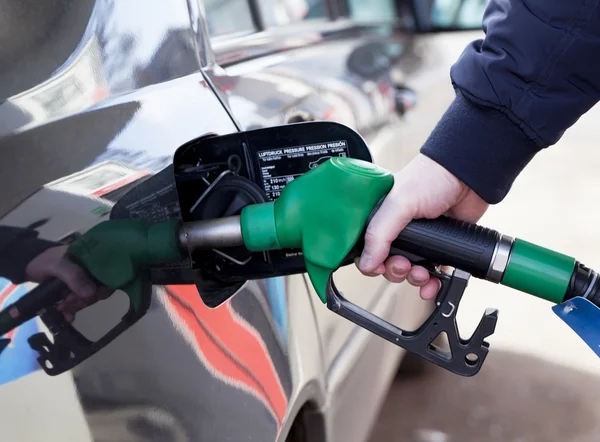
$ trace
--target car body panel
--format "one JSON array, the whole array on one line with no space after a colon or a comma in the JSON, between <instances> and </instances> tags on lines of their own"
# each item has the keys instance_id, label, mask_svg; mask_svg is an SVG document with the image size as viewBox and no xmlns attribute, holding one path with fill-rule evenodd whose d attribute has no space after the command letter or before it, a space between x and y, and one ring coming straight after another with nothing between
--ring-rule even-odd
<instances>
[{"instance_id":1,"label":"car body panel","mask_svg":"<svg viewBox=\"0 0 600 442\"><path fill-rule=\"evenodd\" d=\"M86 0L78 2L55 0L50 8L30 0L23 2L28 22L37 32L19 32L17 2L6 7L7 18L13 13L15 26L0 30L0 78L7 79L0 88L0 216L0 224L35 229L44 240L66 242L105 219L112 207L130 187L167 167L176 149L187 141L208 134L220 134L308 119L339 121L358 131L366 139L376 163L396 172L414 156L416 144L404 141L407 123L394 109L398 69L409 79L419 79L431 67L416 50L415 38L386 26L359 26L349 20L319 20L252 35L208 39L205 6L197 0L149 1ZM53 378L35 369L35 355L26 348L26 336L41 328L35 321L17 331L11 350L0 355L0 368L24 360L28 364L15 382L0 386L4 414L0 418L6 440L183 441L284 441L307 406L321 423L312 440L359 441L366 439L403 351L330 312L319 300L305 275L249 282L230 300L214 310L205 307L193 286L156 287L148 315L114 342L69 373ZM415 290L361 275L353 265L337 271L335 280L348 298L407 328L415 328L429 308L415 296ZM122 293L79 313L76 323L85 333L96 336L124 310ZM6 303L32 288L34 284L13 285L4 278L0 285L0 302ZM376 61L372 54L391 54L378 70L360 70ZM176 216L178 207L159 208L160 217ZM37 425L22 426L18 421L25 418Z\"/></svg>"},{"instance_id":2,"label":"car body panel","mask_svg":"<svg viewBox=\"0 0 600 442\"><path fill-rule=\"evenodd\" d=\"M44 83L9 97L1 106L7 113L27 116L3 130L0 146L2 163L13 165L2 174L2 222L23 227L45 218L49 220L38 228L40 237L55 241L75 232L81 233L107 217L107 211L95 211L98 206L110 207L114 202L99 195L106 183L97 180L107 176L108 165L124 163L137 174L156 173L168 165L175 150L189 140L208 133L224 134L238 130L200 72L186 1L174 4L138 2L132 10L118 2L98 1L88 16L79 17L87 23L74 52ZM116 434L127 433L125 440L165 440L168 436L182 440L238 440L248 434L257 440L275 440L285 415L292 382L289 365L275 319L273 298L282 298L281 287L265 282L252 282L220 310L208 311L192 288L171 287L155 290L154 302L146 317L103 351L61 378L73 377L94 440L113 440ZM92 335L120 300L116 296L83 312L78 320ZM45 428L14 428L15 440L36 440ZM45 417L52 413L38 402L30 411ZM19 394L34 395L27 382L31 379L23 377ZM57 380L43 376L44 388L53 390ZM286 303L278 303L278 316L287 316ZM232 420L247 422L243 427L229 425ZM60 435L61 429L53 426L49 434ZM95 179L90 169L103 170ZM76 178L86 170L86 179Z\"/></svg>"}]
</instances>

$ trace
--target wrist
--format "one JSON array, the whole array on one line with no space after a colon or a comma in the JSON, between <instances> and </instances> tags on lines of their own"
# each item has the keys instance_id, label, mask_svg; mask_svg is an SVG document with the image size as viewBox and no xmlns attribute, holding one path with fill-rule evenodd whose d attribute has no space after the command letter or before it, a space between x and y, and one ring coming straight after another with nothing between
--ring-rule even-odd
<instances>
[{"instance_id":1,"label":"wrist","mask_svg":"<svg viewBox=\"0 0 600 442\"><path fill-rule=\"evenodd\" d=\"M475 105L459 93L421 149L421 153L437 163L467 187L471 189L489 204L495 204L503 200L511 188L514 181L525 167L539 151L539 147L522 132L519 127L500 111Z\"/></svg>"},{"instance_id":2,"label":"wrist","mask_svg":"<svg viewBox=\"0 0 600 442\"><path fill-rule=\"evenodd\" d=\"M472 190L461 180L443 165L421 152L420 151L415 160L419 162L422 166L421 168L422 176L426 176L434 174L441 178L442 183L441 186L451 194L456 195L462 195L467 193Z\"/></svg>"}]
</instances>

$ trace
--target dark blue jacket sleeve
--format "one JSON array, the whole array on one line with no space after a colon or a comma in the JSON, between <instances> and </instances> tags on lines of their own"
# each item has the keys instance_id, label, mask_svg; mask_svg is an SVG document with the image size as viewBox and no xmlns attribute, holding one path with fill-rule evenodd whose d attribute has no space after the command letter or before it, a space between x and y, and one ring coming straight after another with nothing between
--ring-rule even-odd
<instances>
[{"instance_id":1,"label":"dark blue jacket sleeve","mask_svg":"<svg viewBox=\"0 0 600 442\"><path fill-rule=\"evenodd\" d=\"M57 243L38 238L38 232L32 229L8 226L0 226L0 277L8 279L14 284L20 284L27 281L26 268L29 262L38 255L49 248L60 245Z\"/></svg>"},{"instance_id":2,"label":"dark blue jacket sleeve","mask_svg":"<svg viewBox=\"0 0 600 442\"><path fill-rule=\"evenodd\" d=\"M445 167L491 204L499 203L509 191L515 179L539 151L556 143L568 128L600 100L600 0L491 0L483 20L485 37L470 44L451 69L451 79L456 92L456 97L420 151Z\"/></svg>"}]
</instances>

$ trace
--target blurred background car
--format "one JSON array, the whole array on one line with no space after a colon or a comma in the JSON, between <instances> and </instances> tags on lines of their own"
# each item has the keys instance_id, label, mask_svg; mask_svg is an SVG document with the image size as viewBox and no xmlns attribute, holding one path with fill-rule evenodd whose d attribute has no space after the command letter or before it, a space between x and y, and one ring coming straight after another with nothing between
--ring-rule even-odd
<instances>
[{"instance_id":1,"label":"blurred background car","mask_svg":"<svg viewBox=\"0 0 600 442\"><path fill-rule=\"evenodd\" d=\"M451 98L448 69L465 45L481 34L481 18L487 2L477 0L133 0L119 2L115 0L7 0L0 5L0 161L4 166L0 179L0 224L35 228L42 239L67 242L107 217L111 207L131 187L168 166L177 147L200 136L315 120L337 121L357 130L367 141L375 162L393 171L401 169L415 154ZM303 275L246 283L230 301L213 311L203 305L194 286L157 287L150 312L139 324L70 373L52 379L35 368L35 355L25 346L32 329L23 328L14 333L11 351L2 355L1 365L27 361L30 374L0 388L3 440L150 441L365 441L370 435L405 352L326 310ZM365 278L352 266L335 274L340 288L350 300L405 328L417 328L432 308L407 285L391 285L381 278ZM88 336L97 337L123 308L123 297L118 295L79 314L76 325ZM0 302L6 303L30 289L30 284L15 286L3 280ZM174 217L178 207L159 208Z\"/></svg>"}]
</instances>

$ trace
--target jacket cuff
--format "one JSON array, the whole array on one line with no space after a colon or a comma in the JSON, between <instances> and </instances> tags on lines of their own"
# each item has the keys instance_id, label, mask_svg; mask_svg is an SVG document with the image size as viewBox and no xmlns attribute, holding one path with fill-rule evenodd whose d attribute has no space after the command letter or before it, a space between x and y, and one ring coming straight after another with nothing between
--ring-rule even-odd
<instances>
[{"instance_id":1,"label":"jacket cuff","mask_svg":"<svg viewBox=\"0 0 600 442\"><path fill-rule=\"evenodd\" d=\"M519 127L500 111L474 104L458 92L455 99L443 116L421 149L421 153L440 164L475 192L489 204L499 203L505 198L517 176L541 149L521 131Z\"/></svg>"}]
</instances>

